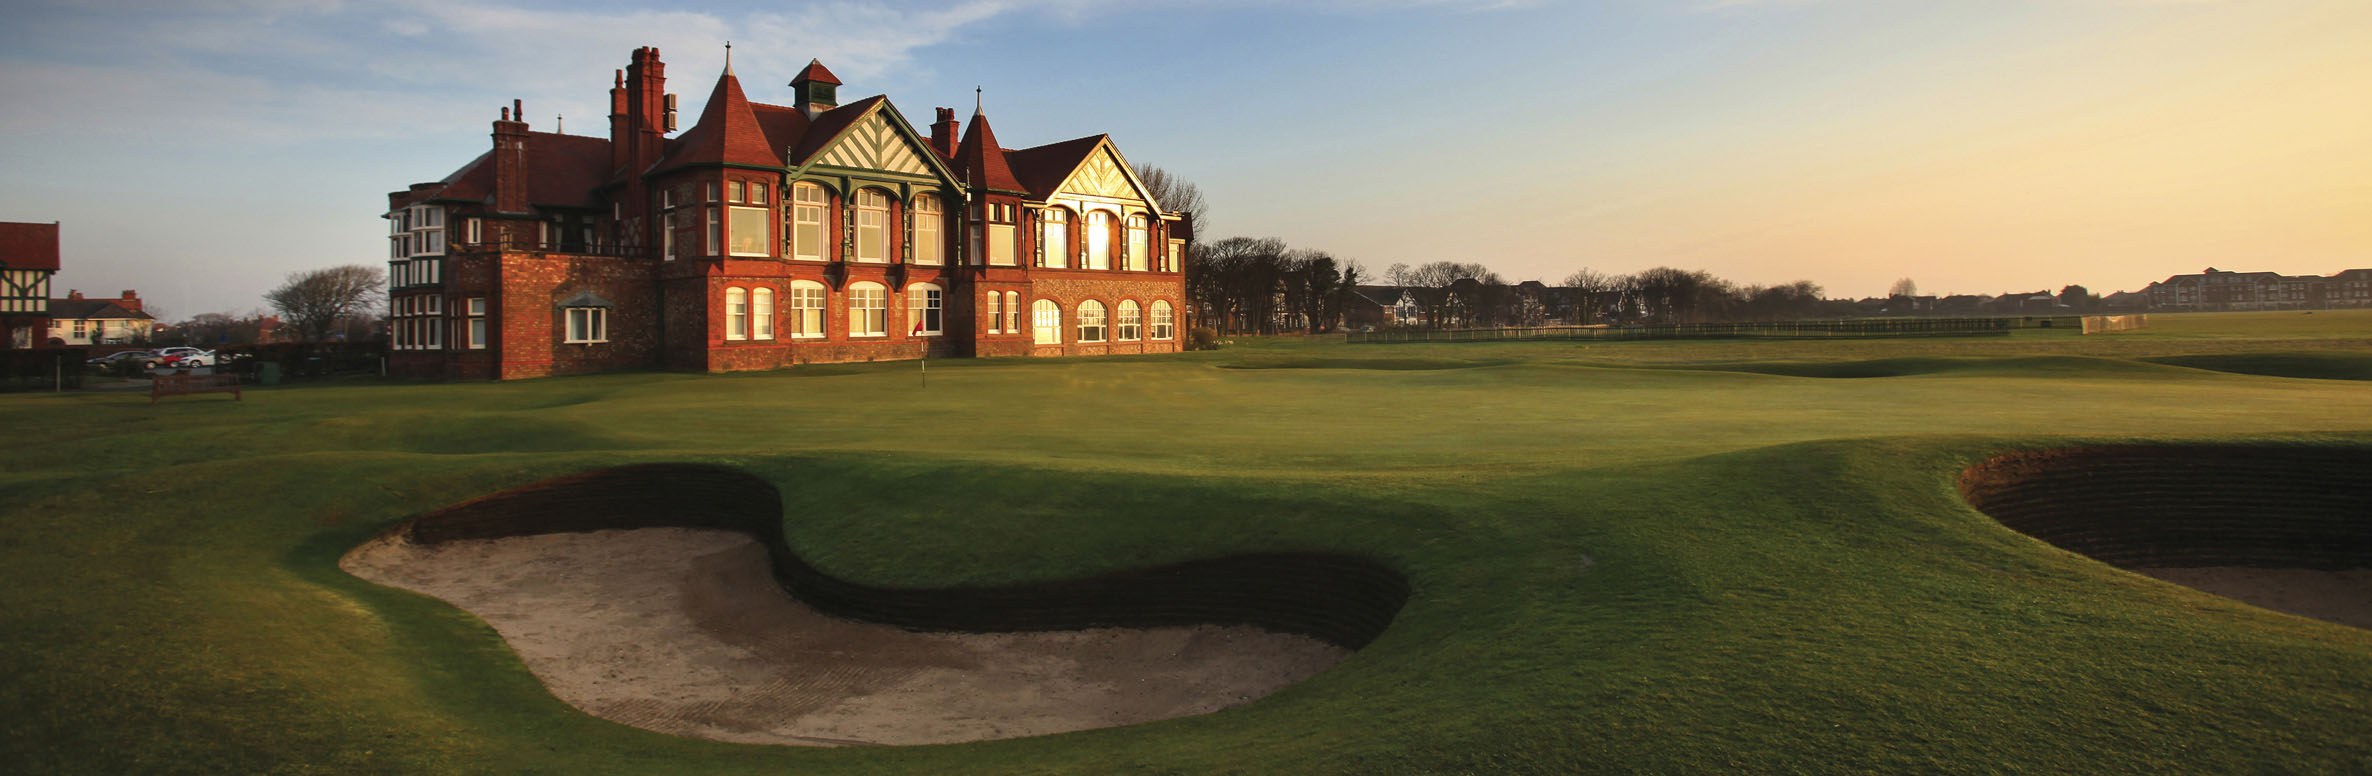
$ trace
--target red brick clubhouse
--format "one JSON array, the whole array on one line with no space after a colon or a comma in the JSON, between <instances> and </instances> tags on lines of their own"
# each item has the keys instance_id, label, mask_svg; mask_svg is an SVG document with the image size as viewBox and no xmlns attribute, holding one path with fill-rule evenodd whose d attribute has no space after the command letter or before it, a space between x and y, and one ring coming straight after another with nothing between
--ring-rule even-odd
<instances>
[{"instance_id":1,"label":"red brick clubhouse","mask_svg":"<svg viewBox=\"0 0 2372 776\"><path fill-rule=\"evenodd\" d=\"M503 379L656 367L709 371L766 369L804 363L971 356L1088 355L1176 351L1181 325L1186 222L1160 207L1107 136L1096 135L1024 149L1003 148L978 108L960 133L953 109L939 108L926 138L883 95L838 104L839 81L819 61L791 79L791 107L750 102L728 63L697 122L675 138L675 96L667 93L658 49L643 48L613 77L608 139L530 131L515 101L493 125L491 149L443 179L389 194L392 372L416 377Z\"/></svg>"}]
</instances>

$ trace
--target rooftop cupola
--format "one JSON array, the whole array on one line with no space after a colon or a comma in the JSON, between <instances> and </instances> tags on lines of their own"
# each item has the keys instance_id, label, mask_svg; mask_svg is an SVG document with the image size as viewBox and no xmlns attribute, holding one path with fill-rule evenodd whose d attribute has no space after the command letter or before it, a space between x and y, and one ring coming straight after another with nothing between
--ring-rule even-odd
<instances>
[{"instance_id":1,"label":"rooftop cupola","mask_svg":"<svg viewBox=\"0 0 2372 776\"><path fill-rule=\"evenodd\" d=\"M801 109L811 118L825 111L837 106L836 89L842 82L817 60L811 59L811 63L789 83L795 94L795 106Z\"/></svg>"}]
</instances>

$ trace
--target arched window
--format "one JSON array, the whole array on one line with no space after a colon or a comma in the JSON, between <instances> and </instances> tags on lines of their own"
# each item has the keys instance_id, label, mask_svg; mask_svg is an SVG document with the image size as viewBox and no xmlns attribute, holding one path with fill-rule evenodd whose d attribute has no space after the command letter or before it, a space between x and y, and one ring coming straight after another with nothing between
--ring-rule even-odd
<instances>
[{"instance_id":1,"label":"arched window","mask_svg":"<svg viewBox=\"0 0 2372 776\"><path fill-rule=\"evenodd\" d=\"M1003 311L1001 303L1002 295L995 291L989 291L985 294L986 300L987 324L986 330L990 333L1000 332L1003 327L1002 317Z\"/></svg>"},{"instance_id":2,"label":"arched window","mask_svg":"<svg viewBox=\"0 0 2372 776\"><path fill-rule=\"evenodd\" d=\"M878 189L862 189L856 195L856 262L885 262L887 258L888 197Z\"/></svg>"},{"instance_id":3,"label":"arched window","mask_svg":"<svg viewBox=\"0 0 2372 776\"><path fill-rule=\"evenodd\" d=\"M1047 345L1062 343L1061 332L1063 324L1061 309L1054 301L1040 299L1032 304L1034 344Z\"/></svg>"},{"instance_id":4,"label":"arched window","mask_svg":"<svg viewBox=\"0 0 2372 776\"><path fill-rule=\"evenodd\" d=\"M775 338L774 328L775 308L774 290L767 288L757 288L752 293L752 335L754 339L771 340Z\"/></svg>"},{"instance_id":5,"label":"arched window","mask_svg":"<svg viewBox=\"0 0 2372 776\"><path fill-rule=\"evenodd\" d=\"M790 289L792 315L791 324L791 336L796 339L819 338L825 336L826 306L826 290L822 284L812 281L799 280L792 282Z\"/></svg>"},{"instance_id":6,"label":"arched window","mask_svg":"<svg viewBox=\"0 0 2372 776\"><path fill-rule=\"evenodd\" d=\"M1108 270L1111 264L1112 230L1112 219L1110 211L1097 210L1088 212L1085 224L1085 241L1087 245L1087 257L1085 269Z\"/></svg>"},{"instance_id":7,"label":"arched window","mask_svg":"<svg viewBox=\"0 0 2372 776\"><path fill-rule=\"evenodd\" d=\"M1078 308L1078 324L1079 330L1077 342L1103 342L1106 338L1106 308L1100 301L1089 300L1081 303Z\"/></svg>"},{"instance_id":8,"label":"arched window","mask_svg":"<svg viewBox=\"0 0 2372 776\"><path fill-rule=\"evenodd\" d=\"M1040 247L1043 257L1043 266L1053 268L1063 268L1068 266L1069 244L1067 239L1069 223L1069 211L1059 208L1049 208L1043 211L1042 219L1043 223L1041 243Z\"/></svg>"},{"instance_id":9,"label":"arched window","mask_svg":"<svg viewBox=\"0 0 2372 776\"><path fill-rule=\"evenodd\" d=\"M860 282L850 285L846 294L849 316L849 336L856 337L886 336L886 287L878 283Z\"/></svg>"},{"instance_id":10,"label":"arched window","mask_svg":"<svg viewBox=\"0 0 2372 776\"><path fill-rule=\"evenodd\" d=\"M1127 242L1126 269L1133 271L1145 271L1148 267L1149 230L1147 217L1142 214L1130 215L1127 221Z\"/></svg>"},{"instance_id":11,"label":"arched window","mask_svg":"<svg viewBox=\"0 0 2372 776\"><path fill-rule=\"evenodd\" d=\"M1141 307L1133 300L1123 300L1118 305L1116 319L1117 339L1124 341L1136 341L1141 339Z\"/></svg>"},{"instance_id":12,"label":"arched window","mask_svg":"<svg viewBox=\"0 0 2372 776\"><path fill-rule=\"evenodd\" d=\"M823 188L813 183L798 183L793 186L793 201L792 256L797 259L822 260L827 257L825 235L827 231L825 227L829 200Z\"/></svg>"},{"instance_id":13,"label":"arched window","mask_svg":"<svg viewBox=\"0 0 2372 776\"><path fill-rule=\"evenodd\" d=\"M942 333L942 289L934 284L918 283L908 287L906 294L909 313L909 332L916 335L937 335Z\"/></svg>"},{"instance_id":14,"label":"arched window","mask_svg":"<svg viewBox=\"0 0 2372 776\"><path fill-rule=\"evenodd\" d=\"M726 290L725 298L726 316L725 340L743 340L748 338L748 304L747 293L743 288L733 287Z\"/></svg>"},{"instance_id":15,"label":"arched window","mask_svg":"<svg viewBox=\"0 0 2372 776\"><path fill-rule=\"evenodd\" d=\"M1004 294L1005 298L1006 320L1006 333L1018 333L1020 310L1018 296L1018 292L1009 291Z\"/></svg>"},{"instance_id":16,"label":"arched window","mask_svg":"<svg viewBox=\"0 0 2372 776\"><path fill-rule=\"evenodd\" d=\"M1150 339L1157 340L1169 340L1174 338L1173 310L1167 301L1158 300L1152 303L1150 311L1151 325Z\"/></svg>"},{"instance_id":17,"label":"arched window","mask_svg":"<svg viewBox=\"0 0 2372 776\"><path fill-rule=\"evenodd\" d=\"M928 194L916 196L912 205L911 221L913 225L913 264L938 265L943 263L944 246L941 228L944 217L939 197Z\"/></svg>"}]
</instances>

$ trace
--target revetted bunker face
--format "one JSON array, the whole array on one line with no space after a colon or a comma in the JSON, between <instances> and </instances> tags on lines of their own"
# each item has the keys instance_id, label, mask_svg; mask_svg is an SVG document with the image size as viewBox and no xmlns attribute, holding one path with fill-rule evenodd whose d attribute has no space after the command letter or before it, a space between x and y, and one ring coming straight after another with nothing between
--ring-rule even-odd
<instances>
[{"instance_id":1,"label":"revetted bunker face","mask_svg":"<svg viewBox=\"0 0 2372 776\"><path fill-rule=\"evenodd\" d=\"M430 592L480 614L502 632L555 693L599 716L667 732L736 741L790 743L936 743L1029 735L1149 721L1238 705L1314 674L1379 637L1406 601L1409 585L1399 573L1357 558L1312 554L1245 555L1031 586L926 590L869 587L824 575L789 550L784 540L781 494L768 482L737 470L706 465L662 464L623 467L546 480L417 517L348 556L346 567L367 578ZM483 563L488 549L504 542L530 542L510 555L540 555L541 566L498 571L499 581L603 575L590 553L611 564L674 552L683 565L642 582L595 580L592 597L651 597L625 626L640 627L652 616L685 618L691 636L727 634L727 644L701 646L706 656L683 659L695 675L655 687L658 700L618 699L614 681L593 682L589 697L605 698L611 709L582 701L552 674L552 660L582 662L586 648L569 644L544 661L513 633L550 629L547 624L515 629L503 622L524 604L500 599L514 581L457 596L409 583L398 564ZM801 696L738 714L685 695L704 682L720 697L740 698L784 689L871 697L894 685L916 690L901 704L923 707L922 718L884 721L884 700L871 699L875 709L823 714L845 698ZM1131 686L1171 683L1145 706L1109 700L1090 718L1076 710L1107 686ZM1016 683L1012 676L1067 672L1087 678L1056 690ZM1022 700L989 699L980 713L997 719L958 719L964 695L1003 694ZM907 644L903 631L996 634L977 637L911 633L921 639L978 638L986 642ZM1019 723L1033 697L1062 707L1035 724ZM811 657L864 652L862 666L808 665ZM892 641L929 665L904 665L883 656ZM690 716L655 713L651 704L672 702L700 712ZM1106 660L1095 651L1134 650L1134 662ZM959 675L982 667L1008 675L982 680ZM615 600L587 602L590 617L614 607ZM795 724L781 719L789 709L814 719ZM864 623L833 623L816 612ZM1118 670L1151 672L1115 678Z\"/></svg>"},{"instance_id":2,"label":"revetted bunker face","mask_svg":"<svg viewBox=\"0 0 2372 776\"><path fill-rule=\"evenodd\" d=\"M2295 445L2128 445L2080 447L2015 453L1996 457L1964 471L1959 483L1964 496L1976 508L2014 530L2101 561L2277 609L2364 627L2364 587L2372 570L2372 449ZM2175 571L2204 568L2298 570L2285 576L2248 574L2256 581L2235 586L2203 584L2212 577ZM2299 584L2315 585L2347 605L2307 611L2275 602L2297 594ZM2286 589L2259 597L2267 585Z\"/></svg>"}]
</instances>

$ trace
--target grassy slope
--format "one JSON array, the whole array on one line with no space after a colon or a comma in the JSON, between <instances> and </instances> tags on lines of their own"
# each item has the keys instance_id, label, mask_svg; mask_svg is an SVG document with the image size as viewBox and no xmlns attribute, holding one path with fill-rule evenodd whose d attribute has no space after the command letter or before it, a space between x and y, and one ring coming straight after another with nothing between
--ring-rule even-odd
<instances>
[{"instance_id":1,"label":"grassy slope","mask_svg":"<svg viewBox=\"0 0 2372 776\"><path fill-rule=\"evenodd\" d=\"M374 385L253 391L243 403L198 396L156 408L122 395L0 397L0 423L42 442L0 453L0 759L37 772L558 772L1333 771L2346 771L2372 766L2372 634L2265 612L2100 566L2005 531L1958 502L1951 477L1990 451L2074 439L2245 437L2372 445L2372 394L2355 381L2274 377L2178 366L2178 358L2220 358L2215 370L2281 351L2337 371L2372 355L2372 315L2155 316L2151 331L2087 338L2053 332L1977 340L1360 346L1279 340L1179 358L941 364L924 390L908 363L731 376L631 375L491 385ZM488 628L437 601L356 581L334 569L336 555L393 520L505 485L606 464L710 460L748 467L783 486L793 541L828 570L877 582L944 584L1050 578L1251 549L1322 549L1376 556L1411 575L1417 594L1387 636L1337 669L1247 708L1156 725L963 746L834 751L723 745L661 736L588 718L548 697Z\"/></svg>"}]
</instances>

